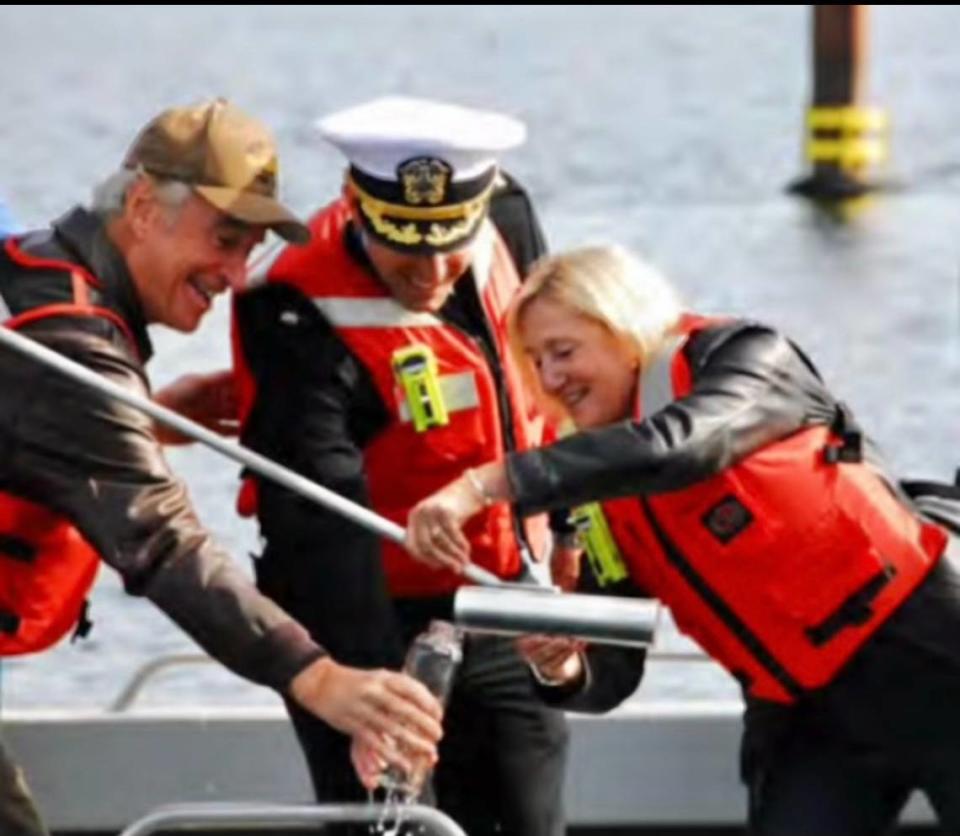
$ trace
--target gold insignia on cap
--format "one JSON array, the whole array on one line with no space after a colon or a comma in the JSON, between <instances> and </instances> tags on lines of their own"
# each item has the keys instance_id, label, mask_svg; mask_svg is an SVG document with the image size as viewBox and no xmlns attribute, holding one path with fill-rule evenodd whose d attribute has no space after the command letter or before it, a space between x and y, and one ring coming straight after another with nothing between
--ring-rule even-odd
<instances>
[{"instance_id":1,"label":"gold insignia on cap","mask_svg":"<svg viewBox=\"0 0 960 836\"><path fill-rule=\"evenodd\" d=\"M398 178L403 185L405 202L413 207L426 203L435 206L445 201L452 172L452 167L441 159L429 157L420 157L406 161L397 167Z\"/></svg>"}]
</instances>

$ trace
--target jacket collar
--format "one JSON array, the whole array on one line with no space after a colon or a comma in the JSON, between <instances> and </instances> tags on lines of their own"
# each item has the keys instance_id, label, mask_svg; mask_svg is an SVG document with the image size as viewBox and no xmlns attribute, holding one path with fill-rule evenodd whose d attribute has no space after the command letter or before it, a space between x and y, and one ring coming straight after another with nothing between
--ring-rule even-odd
<instances>
[{"instance_id":1,"label":"jacket collar","mask_svg":"<svg viewBox=\"0 0 960 836\"><path fill-rule=\"evenodd\" d=\"M138 352L145 363L152 355L153 349L147 329L147 324L139 297L123 256L108 237L103 219L83 207L76 206L52 224L54 230L64 247L95 276L100 280L105 304L120 315L127 323L136 341Z\"/></svg>"}]
</instances>

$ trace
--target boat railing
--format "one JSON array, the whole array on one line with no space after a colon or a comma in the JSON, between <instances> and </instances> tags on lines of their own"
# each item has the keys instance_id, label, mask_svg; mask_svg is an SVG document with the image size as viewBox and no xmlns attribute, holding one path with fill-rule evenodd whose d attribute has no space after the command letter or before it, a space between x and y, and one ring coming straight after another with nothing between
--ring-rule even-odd
<instances>
[{"instance_id":1,"label":"boat railing","mask_svg":"<svg viewBox=\"0 0 960 836\"><path fill-rule=\"evenodd\" d=\"M119 836L149 836L160 831L199 830L207 832L221 830L241 831L273 828L306 829L329 823L392 824L402 821L420 825L435 836L465 836L464 831L450 817L438 810L421 804L388 805L380 803L355 803L312 805L295 805L240 802L205 802L162 806L154 810L126 827Z\"/></svg>"},{"instance_id":2,"label":"boat railing","mask_svg":"<svg viewBox=\"0 0 960 836\"><path fill-rule=\"evenodd\" d=\"M151 680L168 669L195 664L207 664L215 662L214 658L201 653L176 653L157 656L145 662L136 670L107 707L109 713L123 713L132 707ZM696 647L689 650L666 650L653 647L648 652L648 660L673 663L711 662L710 658Z\"/></svg>"},{"instance_id":3,"label":"boat railing","mask_svg":"<svg viewBox=\"0 0 960 836\"><path fill-rule=\"evenodd\" d=\"M201 653L177 653L156 656L142 664L133 674L108 707L108 711L114 713L120 713L129 709L137 699L150 680L167 669L194 664L206 664L216 661L211 657Z\"/></svg>"}]
</instances>

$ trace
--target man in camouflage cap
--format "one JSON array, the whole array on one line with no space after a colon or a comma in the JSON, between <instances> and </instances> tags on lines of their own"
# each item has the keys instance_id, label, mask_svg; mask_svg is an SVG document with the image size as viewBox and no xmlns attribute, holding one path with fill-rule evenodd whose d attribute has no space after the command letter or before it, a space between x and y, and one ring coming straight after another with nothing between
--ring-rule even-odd
<instances>
[{"instance_id":1,"label":"man in camouflage cap","mask_svg":"<svg viewBox=\"0 0 960 836\"><path fill-rule=\"evenodd\" d=\"M396 672L358 670L337 664L294 619L259 592L199 523L182 483L172 475L161 452L162 435L145 416L4 349L0 363L0 448L11 452L0 459L0 656L42 651L83 620L83 601L101 559L120 572L129 593L148 597L212 655L240 675L273 688L309 712L371 746L402 741L405 749L432 759L440 732L438 702L418 683ZM266 127L221 98L161 113L140 132L125 157L124 166L96 189L92 209L76 207L46 229L6 239L0 251L0 320L136 393L150 395L144 365L153 353L146 325L161 324L187 333L196 329L217 295L244 283L248 254L270 228L290 242L305 242L309 232L278 199L276 146ZM205 402L190 385L165 401L199 419L212 419L196 406ZM1 821L0 831L8 835L43 831Z\"/></svg>"}]
</instances>

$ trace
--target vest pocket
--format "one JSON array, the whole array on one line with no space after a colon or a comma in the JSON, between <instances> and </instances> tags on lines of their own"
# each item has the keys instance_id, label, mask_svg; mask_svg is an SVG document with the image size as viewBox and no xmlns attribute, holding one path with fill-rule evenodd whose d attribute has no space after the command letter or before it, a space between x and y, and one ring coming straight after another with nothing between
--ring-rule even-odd
<instances>
[{"instance_id":1,"label":"vest pocket","mask_svg":"<svg viewBox=\"0 0 960 836\"><path fill-rule=\"evenodd\" d=\"M864 623L870 616L869 605L895 573L867 536L859 519L856 498L849 495L852 488L842 475L832 486L830 501L822 504L821 509L825 511L814 523L798 530L792 543L787 546L783 570L776 573L770 586L771 595L785 611L799 621L814 644L823 644L846 627ZM866 511L860 506L860 516Z\"/></svg>"}]
</instances>

